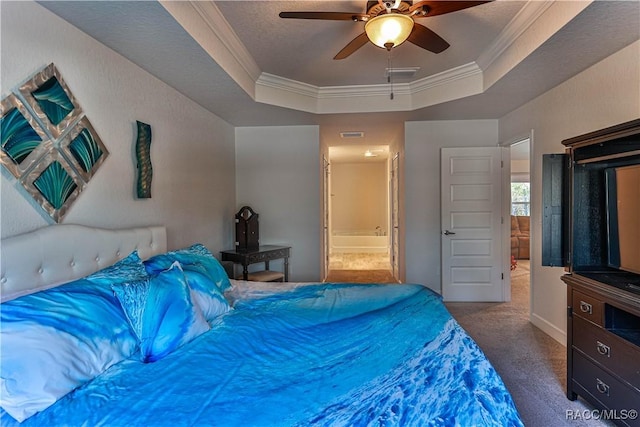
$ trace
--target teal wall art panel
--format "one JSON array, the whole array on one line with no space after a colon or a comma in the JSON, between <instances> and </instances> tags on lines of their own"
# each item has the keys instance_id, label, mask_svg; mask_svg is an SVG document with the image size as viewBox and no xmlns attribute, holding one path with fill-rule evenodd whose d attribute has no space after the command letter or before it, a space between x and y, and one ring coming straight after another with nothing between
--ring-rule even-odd
<instances>
[{"instance_id":1,"label":"teal wall art panel","mask_svg":"<svg viewBox=\"0 0 640 427\"><path fill-rule=\"evenodd\" d=\"M70 162L85 182L88 182L109 154L108 150L102 141L86 116L85 115L62 139L59 145L59 149Z\"/></svg>"},{"instance_id":2,"label":"teal wall art panel","mask_svg":"<svg viewBox=\"0 0 640 427\"><path fill-rule=\"evenodd\" d=\"M32 196L49 215L54 221L59 222L67 212L69 208L84 188L85 184L75 172L70 165L58 151L53 150L40 162L36 165L32 171L23 179L22 183L27 190Z\"/></svg>"},{"instance_id":3,"label":"teal wall art panel","mask_svg":"<svg viewBox=\"0 0 640 427\"><path fill-rule=\"evenodd\" d=\"M61 222L68 210L110 153L89 120L84 114L75 98L54 64L50 64L1 101L0 129L1 139L0 161L5 168L9 170L30 197L34 199L54 222Z\"/></svg>"},{"instance_id":4,"label":"teal wall art panel","mask_svg":"<svg viewBox=\"0 0 640 427\"><path fill-rule=\"evenodd\" d=\"M15 95L11 94L2 101L0 109L0 134L1 140L0 161L16 178L20 178L45 152L51 148L51 142L45 132L36 122L33 116L29 114L24 105Z\"/></svg>"},{"instance_id":5,"label":"teal wall art panel","mask_svg":"<svg viewBox=\"0 0 640 427\"><path fill-rule=\"evenodd\" d=\"M19 90L22 96L40 121L44 124L47 131L55 139L59 138L82 114L82 110L57 69L54 64L50 64L21 86Z\"/></svg>"},{"instance_id":6,"label":"teal wall art panel","mask_svg":"<svg viewBox=\"0 0 640 427\"><path fill-rule=\"evenodd\" d=\"M32 96L51 123L58 125L68 116L74 111L74 105L66 94L62 86L55 76L45 81L42 85L31 92Z\"/></svg>"}]
</instances>

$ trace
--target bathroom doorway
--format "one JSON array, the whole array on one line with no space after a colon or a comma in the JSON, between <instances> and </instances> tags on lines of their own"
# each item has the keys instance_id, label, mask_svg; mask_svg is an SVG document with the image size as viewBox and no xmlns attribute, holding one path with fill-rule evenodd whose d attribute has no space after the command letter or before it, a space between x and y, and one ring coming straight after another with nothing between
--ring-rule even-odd
<instances>
[{"instance_id":1,"label":"bathroom doorway","mask_svg":"<svg viewBox=\"0 0 640 427\"><path fill-rule=\"evenodd\" d=\"M392 198L390 180L393 165L388 146L359 146L349 146L329 147L328 204L328 257L329 271L328 280L355 281L355 277L366 275L371 282L394 282L391 270L391 231L393 227L391 215Z\"/></svg>"}]
</instances>

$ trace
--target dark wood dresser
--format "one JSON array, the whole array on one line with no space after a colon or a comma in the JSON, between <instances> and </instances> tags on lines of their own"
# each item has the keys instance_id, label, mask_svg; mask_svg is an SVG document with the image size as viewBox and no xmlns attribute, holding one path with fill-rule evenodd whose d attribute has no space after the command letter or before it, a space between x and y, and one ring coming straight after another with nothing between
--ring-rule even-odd
<instances>
[{"instance_id":1,"label":"dark wood dresser","mask_svg":"<svg viewBox=\"0 0 640 427\"><path fill-rule=\"evenodd\" d=\"M612 410L610 420L623 425L640 426L640 419L637 413L629 412L640 410L640 297L627 294L597 280L576 274L563 277L568 286L567 298L568 302L567 383L567 395L570 400L575 400L580 395L599 409Z\"/></svg>"},{"instance_id":2,"label":"dark wood dresser","mask_svg":"<svg viewBox=\"0 0 640 427\"><path fill-rule=\"evenodd\" d=\"M564 230L561 254L568 273L561 277L567 286L567 396L571 401L580 396L600 410L599 416L621 425L640 426L640 296L640 166L640 119L564 141L567 151L564 162L564 220L556 219L556 224L563 224Z\"/></svg>"}]
</instances>

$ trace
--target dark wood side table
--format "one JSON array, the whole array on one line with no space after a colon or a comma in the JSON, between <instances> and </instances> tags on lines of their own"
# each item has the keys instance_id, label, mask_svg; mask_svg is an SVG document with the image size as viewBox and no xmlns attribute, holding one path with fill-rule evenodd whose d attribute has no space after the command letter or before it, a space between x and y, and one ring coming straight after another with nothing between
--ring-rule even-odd
<instances>
[{"instance_id":1,"label":"dark wood side table","mask_svg":"<svg viewBox=\"0 0 640 427\"><path fill-rule=\"evenodd\" d=\"M288 272L289 266L288 260L290 255L290 247L286 246L266 245L260 245L257 249L249 250L229 250L221 251L221 261L229 261L243 266L243 280L272 281L282 279L286 282L289 276ZM269 261L277 259L284 259L284 271L279 274L269 271ZM265 271L252 273L248 273L248 266L257 263L264 263Z\"/></svg>"}]
</instances>

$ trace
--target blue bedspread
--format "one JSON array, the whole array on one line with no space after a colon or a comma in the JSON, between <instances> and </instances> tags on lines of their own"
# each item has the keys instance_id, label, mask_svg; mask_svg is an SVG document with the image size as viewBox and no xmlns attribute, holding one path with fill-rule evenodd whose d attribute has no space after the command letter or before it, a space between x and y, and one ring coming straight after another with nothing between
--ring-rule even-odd
<instances>
[{"instance_id":1,"label":"blue bedspread","mask_svg":"<svg viewBox=\"0 0 640 427\"><path fill-rule=\"evenodd\" d=\"M305 286L256 299L242 300L208 332L158 362L145 364L131 358L113 366L89 383L67 395L50 408L26 420L21 426L416 426L522 426L512 399L498 375L475 343L452 318L436 294L419 285L368 285L326 284ZM16 422L3 413L0 424L11 425Z\"/></svg>"}]
</instances>

